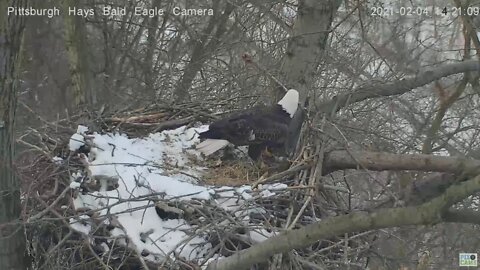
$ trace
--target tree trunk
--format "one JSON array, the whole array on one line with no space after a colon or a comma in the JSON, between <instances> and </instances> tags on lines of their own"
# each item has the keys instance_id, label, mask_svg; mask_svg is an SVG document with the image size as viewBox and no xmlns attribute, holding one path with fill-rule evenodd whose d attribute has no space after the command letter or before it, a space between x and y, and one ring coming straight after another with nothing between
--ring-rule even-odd
<instances>
[{"instance_id":1,"label":"tree trunk","mask_svg":"<svg viewBox=\"0 0 480 270\"><path fill-rule=\"evenodd\" d=\"M155 68L153 64L155 62L153 61L157 45L157 32L159 20L159 16L155 16L152 18L150 18L148 24L147 49L145 57L145 64L144 68L145 68L144 74L145 86L146 90L145 93L151 93L153 97L156 96L155 89L155 79L156 77L154 71ZM153 0L152 8L160 8L160 0Z\"/></svg>"},{"instance_id":2,"label":"tree trunk","mask_svg":"<svg viewBox=\"0 0 480 270\"><path fill-rule=\"evenodd\" d=\"M69 8L81 8L81 4L77 1L69 0L65 0L64 3L63 9L65 25L65 42L68 53L71 77L71 85L74 103L74 106L77 108L81 105L86 103L90 105L93 105L97 103L96 93L93 88L93 76L89 67L89 59L87 47L88 46L84 19L82 16L68 15Z\"/></svg>"},{"instance_id":3,"label":"tree trunk","mask_svg":"<svg viewBox=\"0 0 480 270\"><path fill-rule=\"evenodd\" d=\"M21 45L24 26L24 16L7 15L6 10L7 1L0 2L0 10L2 10L0 17L0 269L26 269L25 244L24 231L19 219L21 211L20 192L20 186L15 174L13 167L14 149L14 124L18 81L16 77L19 71ZM28 0L20 0L12 3L16 7L25 7Z\"/></svg>"},{"instance_id":4,"label":"tree trunk","mask_svg":"<svg viewBox=\"0 0 480 270\"><path fill-rule=\"evenodd\" d=\"M300 95L300 105L304 106L308 95L308 91L311 87L311 82L314 81L314 75L326 46L330 28L335 14L342 1L334 0L325 1L309 0L300 0L298 7L298 11L292 35L290 38L285 58L280 71L285 84L289 88L293 88L299 91ZM293 154L298 141L305 113L302 108L294 117L289 128L293 132L289 133L286 145L286 150L288 154ZM275 100L279 100L284 93L280 87L273 87Z\"/></svg>"},{"instance_id":5,"label":"tree trunk","mask_svg":"<svg viewBox=\"0 0 480 270\"><path fill-rule=\"evenodd\" d=\"M322 54L326 47L331 25L336 12L342 1L336 0L321 1L313 0L299 0L298 11L293 30L293 34L290 38L285 58L281 68L281 73L285 83L288 87L297 89L300 93L300 98L301 104L305 104L307 94L313 80L314 73L319 65ZM277 93L277 98L282 95Z\"/></svg>"}]
</instances>

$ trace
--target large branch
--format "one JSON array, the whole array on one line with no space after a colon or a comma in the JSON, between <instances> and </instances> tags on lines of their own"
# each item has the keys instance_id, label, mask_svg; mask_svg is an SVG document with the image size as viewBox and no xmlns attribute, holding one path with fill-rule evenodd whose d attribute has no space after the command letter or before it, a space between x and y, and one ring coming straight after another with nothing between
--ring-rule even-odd
<instances>
[{"instance_id":1,"label":"large branch","mask_svg":"<svg viewBox=\"0 0 480 270\"><path fill-rule=\"evenodd\" d=\"M294 88L298 90L300 94L300 101L302 108L305 104L309 89L311 89L318 66L327 46L327 41L335 15L342 2L338 0L319 1L317 0L300 0L298 3L298 10L293 29L289 39L287 50L280 71L284 83L290 88ZM300 110L295 115L289 128L290 132L288 136L288 141L286 145L286 150L288 154L294 152L300 133L302 124L304 120L304 111ZM274 91L275 100L279 100L279 96L283 96L283 92Z\"/></svg>"},{"instance_id":2,"label":"large branch","mask_svg":"<svg viewBox=\"0 0 480 270\"><path fill-rule=\"evenodd\" d=\"M474 159L456 158L443 156L439 156L419 154L395 154L380 152L356 151L351 151L338 150L330 152L326 155L324 163L324 175L336 170L349 169L365 169L377 171L388 170L398 171L403 170L429 171L436 172L443 172L460 173L467 172L471 175L475 173L480 167L480 161Z\"/></svg>"},{"instance_id":3,"label":"large branch","mask_svg":"<svg viewBox=\"0 0 480 270\"><path fill-rule=\"evenodd\" d=\"M303 248L313 244L320 240L347 233L351 233L377 229L410 225L425 225L438 223L444 221L442 215L450 206L475 193L480 191L480 175L472 179L450 187L440 196L428 202L415 207L393 208L381 209L372 213L356 212L349 214L330 218L323 221L317 222L296 230L286 231L259 244L247 249L241 251L227 258L211 263L206 270L245 269L254 264L268 260L270 256L297 248Z\"/></svg>"},{"instance_id":4,"label":"large branch","mask_svg":"<svg viewBox=\"0 0 480 270\"><path fill-rule=\"evenodd\" d=\"M470 60L457 63L441 65L437 68L420 72L416 76L395 81L388 83L374 83L360 87L355 90L351 93L341 94L336 96L331 100L323 102L319 102L317 105L320 111L327 113L333 113L348 105L368 99L388 96L399 95L405 93L414 89L432 82L441 78L456 74L472 71L480 71L480 62L477 60Z\"/></svg>"},{"instance_id":5,"label":"large branch","mask_svg":"<svg viewBox=\"0 0 480 270\"><path fill-rule=\"evenodd\" d=\"M480 212L472 210L454 210L450 209L444 213L443 218L445 222L463 223L480 224Z\"/></svg>"},{"instance_id":6,"label":"large branch","mask_svg":"<svg viewBox=\"0 0 480 270\"><path fill-rule=\"evenodd\" d=\"M327 45L327 40L331 30L331 25L338 9L342 2L338 0L319 1L315 0L300 0L298 3L298 10L294 24L292 35L290 36L288 45L284 60L281 67L280 72L284 82L288 87L297 89L300 93L300 100L302 105L304 104L309 90L313 84L315 72L320 62L323 53ZM283 94L275 93L279 96L283 96Z\"/></svg>"}]
</instances>

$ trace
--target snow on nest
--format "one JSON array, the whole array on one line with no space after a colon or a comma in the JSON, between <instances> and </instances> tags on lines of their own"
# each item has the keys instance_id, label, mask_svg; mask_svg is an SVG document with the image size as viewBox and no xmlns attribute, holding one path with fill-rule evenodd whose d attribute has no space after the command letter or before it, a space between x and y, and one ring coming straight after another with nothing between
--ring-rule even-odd
<instances>
[{"instance_id":1,"label":"snow on nest","mask_svg":"<svg viewBox=\"0 0 480 270\"><path fill-rule=\"evenodd\" d=\"M91 150L88 157L84 157L93 178L100 179L101 184L99 191L89 192L78 192L74 201L75 208L99 210L100 217L105 217L104 223L117 225L110 233L114 236L122 237L127 236L131 247L136 248L138 252L149 251L148 259L156 261L161 260L173 251L188 260L200 260L211 249L211 245L199 234L193 234L199 228L192 228L184 219L174 219L162 220L158 215L152 202L147 200L131 200L135 198L155 194L170 201L181 200L209 200L226 210L234 212L240 210L245 203L252 200L252 190L251 186L235 187L222 187L218 188L198 185L196 179L200 178L205 168L191 162L193 156L201 160L200 154L193 148L199 141L197 133L207 130L208 126L202 126L198 128L188 128L184 127L152 134L144 138L130 138L121 134L87 134L88 128L79 126L76 134L72 135L69 146L72 151L78 150L85 142L85 138L90 141ZM85 215L78 218L69 220L73 229L87 235L93 232ZM276 191L285 189L286 185L263 185L258 196L268 197L273 195ZM80 183L86 179L80 172L72 173L71 189L81 189ZM108 188L110 179L117 179L116 188ZM258 233L254 234L256 239L266 239L260 228ZM249 211L265 211L260 208L249 208ZM239 194L244 201L238 199ZM248 218L244 221L248 223ZM191 235L187 234L191 230Z\"/></svg>"}]
</instances>

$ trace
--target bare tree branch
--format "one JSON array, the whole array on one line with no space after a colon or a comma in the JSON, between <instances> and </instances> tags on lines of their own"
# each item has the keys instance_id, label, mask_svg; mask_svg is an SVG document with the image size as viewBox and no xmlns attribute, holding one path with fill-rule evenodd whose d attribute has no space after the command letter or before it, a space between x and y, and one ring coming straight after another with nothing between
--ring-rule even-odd
<instances>
[{"instance_id":1,"label":"bare tree branch","mask_svg":"<svg viewBox=\"0 0 480 270\"><path fill-rule=\"evenodd\" d=\"M480 224L480 214L478 211L470 210L456 210L450 209L444 213L443 217L446 222L463 223L465 223Z\"/></svg>"},{"instance_id":2,"label":"bare tree branch","mask_svg":"<svg viewBox=\"0 0 480 270\"><path fill-rule=\"evenodd\" d=\"M174 93L176 97L176 101L188 101L190 98L189 90L195 77L200 70L207 59L215 50L220 44L220 40L222 36L227 29L227 24L228 18L233 11L235 6L229 2L227 2L224 12L219 17L215 16L211 18L209 24L203 32L201 38L197 42L193 50L190 61L186 67L184 73L175 88ZM219 1L214 1L214 10L218 5ZM215 26L216 28L216 33L212 36ZM211 38L209 42L207 39Z\"/></svg>"},{"instance_id":3,"label":"bare tree branch","mask_svg":"<svg viewBox=\"0 0 480 270\"><path fill-rule=\"evenodd\" d=\"M388 83L375 83L363 86L358 88L351 93L341 94L336 96L331 100L317 103L319 110L325 113L332 113L337 111L344 107L370 98L374 98L398 95L405 93L414 89L432 82L441 78L456 74L473 71L480 71L480 63L476 60L470 60L457 63L441 65L437 68L420 72L415 77L407 78Z\"/></svg>"},{"instance_id":4,"label":"bare tree branch","mask_svg":"<svg viewBox=\"0 0 480 270\"><path fill-rule=\"evenodd\" d=\"M324 175L336 170L347 169L355 169L362 168L375 171L390 170L396 171L405 170L431 171L440 172L445 172L460 173L466 171L471 175L480 167L480 161L474 159L454 158L450 157L416 154L395 154L380 152L356 151L350 151L336 150L327 154L325 160Z\"/></svg>"}]
</instances>

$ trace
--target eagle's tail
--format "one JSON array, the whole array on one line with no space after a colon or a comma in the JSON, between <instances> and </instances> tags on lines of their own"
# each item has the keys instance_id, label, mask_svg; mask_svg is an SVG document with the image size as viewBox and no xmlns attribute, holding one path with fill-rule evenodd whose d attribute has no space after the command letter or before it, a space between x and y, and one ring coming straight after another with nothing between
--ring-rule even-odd
<instances>
[{"instance_id":1,"label":"eagle's tail","mask_svg":"<svg viewBox=\"0 0 480 270\"><path fill-rule=\"evenodd\" d=\"M196 149L200 151L205 155L208 156L221 149L228 145L230 143L226 140L218 139L206 139L206 140L200 143L196 146Z\"/></svg>"}]
</instances>

